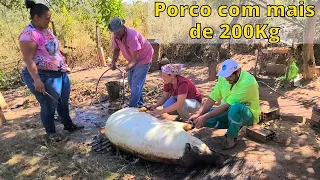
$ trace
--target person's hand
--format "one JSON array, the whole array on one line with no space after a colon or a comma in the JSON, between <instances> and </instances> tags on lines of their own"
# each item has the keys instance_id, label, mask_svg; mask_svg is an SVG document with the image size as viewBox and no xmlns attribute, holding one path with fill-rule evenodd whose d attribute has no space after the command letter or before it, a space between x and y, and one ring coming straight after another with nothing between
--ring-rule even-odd
<instances>
[{"instance_id":1,"label":"person's hand","mask_svg":"<svg viewBox=\"0 0 320 180\"><path fill-rule=\"evenodd\" d=\"M157 117L161 115L161 111L156 109L155 109L151 111L150 110L149 114L155 117Z\"/></svg>"},{"instance_id":2,"label":"person's hand","mask_svg":"<svg viewBox=\"0 0 320 180\"><path fill-rule=\"evenodd\" d=\"M190 123L197 119L197 118L201 115L197 113L192 115L191 115L189 119L188 120L189 124Z\"/></svg>"},{"instance_id":3,"label":"person's hand","mask_svg":"<svg viewBox=\"0 0 320 180\"><path fill-rule=\"evenodd\" d=\"M125 72L127 72L131 69L129 65L131 64L128 64L125 69Z\"/></svg>"},{"instance_id":4,"label":"person's hand","mask_svg":"<svg viewBox=\"0 0 320 180\"><path fill-rule=\"evenodd\" d=\"M131 63L128 63L125 69L126 73L127 72L135 66L135 63L133 62L129 62Z\"/></svg>"},{"instance_id":5,"label":"person's hand","mask_svg":"<svg viewBox=\"0 0 320 180\"><path fill-rule=\"evenodd\" d=\"M127 77L127 73L128 72L125 71L121 72L121 76L122 78L126 78Z\"/></svg>"},{"instance_id":6,"label":"person's hand","mask_svg":"<svg viewBox=\"0 0 320 180\"><path fill-rule=\"evenodd\" d=\"M71 72L71 68L67 67L66 72L66 73L70 73Z\"/></svg>"},{"instance_id":7,"label":"person's hand","mask_svg":"<svg viewBox=\"0 0 320 180\"><path fill-rule=\"evenodd\" d=\"M187 123L191 124L193 129L194 127L195 129L195 120L201 115L197 113L192 115L190 114L191 115L187 121Z\"/></svg>"},{"instance_id":8,"label":"person's hand","mask_svg":"<svg viewBox=\"0 0 320 180\"><path fill-rule=\"evenodd\" d=\"M207 120L208 119L204 116L206 115L201 115L203 116L199 116L197 119L193 120L194 123L196 128L199 128L197 129L204 127Z\"/></svg>"},{"instance_id":9,"label":"person's hand","mask_svg":"<svg viewBox=\"0 0 320 180\"><path fill-rule=\"evenodd\" d=\"M148 109L152 111L154 110L158 107L155 103L154 105L151 105Z\"/></svg>"},{"instance_id":10,"label":"person's hand","mask_svg":"<svg viewBox=\"0 0 320 180\"><path fill-rule=\"evenodd\" d=\"M112 70L116 70L116 63L111 63L110 67Z\"/></svg>"},{"instance_id":11,"label":"person's hand","mask_svg":"<svg viewBox=\"0 0 320 180\"><path fill-rule=\"evenodd\" d=\"M45 92L45 87L43 82L39 79L35 81L34 80L34 84L35 90L44 94L45 94L46 90Z\"/></svg>"}]
</instances>

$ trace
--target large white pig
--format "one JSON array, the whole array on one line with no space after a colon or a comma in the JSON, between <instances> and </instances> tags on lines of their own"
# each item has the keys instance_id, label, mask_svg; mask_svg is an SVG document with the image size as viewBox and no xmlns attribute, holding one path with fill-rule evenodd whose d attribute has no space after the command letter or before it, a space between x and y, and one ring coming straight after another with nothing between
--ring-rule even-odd
<instances>
[{"instance_id":1,"label":"large white pig","mask_svg":"<svg viewBox=\"0 0 320 180\"><path fill-rule=\"evenodd\" d=\"M162 121L144 112L139 112L139 109L135 108L125 108L112 114L107 120L105 127L105 133L110 142L112 143L120 149L131 153L144 159L157 162L161 162L179 164L185 166L191 166L197 163L220 163L224 160L225 156L210 150L206 144L197 138L187 133L184 129L189 128L187 123Z\"/></svg>"}]
</instances>

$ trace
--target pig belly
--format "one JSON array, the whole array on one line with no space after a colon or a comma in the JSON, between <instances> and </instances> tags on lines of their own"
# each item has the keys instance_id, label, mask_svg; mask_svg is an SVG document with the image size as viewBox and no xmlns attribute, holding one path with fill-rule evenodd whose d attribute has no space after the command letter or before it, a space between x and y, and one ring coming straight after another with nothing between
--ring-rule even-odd
<instances>
[{"instance_id":1,"label":"pig belly","mask_svg":"<svg viewBox=\"0 0 320 180\"><path fill-rule=\"evenodd\" d=\"M194 146L199 146L199 149L206 149L207 147L202 141L188 134L184 131L182 123L169 122L161 121L154 117L146 113L140 112L135 108L126 108L113 113L108 119L105 126L105 133L108 139L115 145L121 149L135 154L146 159L155 161L158 159L162 161L162 159L169 160L177 160L182 158L184 154L186 143L188 143Z\"/></svg>"}]
</instances>

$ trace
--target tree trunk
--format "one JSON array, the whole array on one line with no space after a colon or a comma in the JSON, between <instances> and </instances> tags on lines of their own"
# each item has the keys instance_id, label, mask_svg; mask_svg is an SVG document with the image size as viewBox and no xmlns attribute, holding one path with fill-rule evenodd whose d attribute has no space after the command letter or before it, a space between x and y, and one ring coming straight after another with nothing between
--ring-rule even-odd
<instances>
[{"instance_id":1,"label":"tree trunk","mask_svg":"<svg viewBox=\"0 0 320 180\"><path fill-rule=\"evenodd\" d=\"M313 71L309 71L309 67L315 67L315 61L313 45L314 45L314 39L316 36L316 29L315 29L318 11L320 10L320 1L317 1L315 5L315 16L311 17L308 17L307 20L304 33L303 42L303 51L302 49L303 55L303 75L304 79L310 79L312 78L314 74Z\"/></svg>"},{"instance_id":2,"label":"tree trunk","mask_svg":"<svg viewBox=\"0 0 320 180\"><path fill-rule=\"evenodd\" d=\"M208 67L209 75L208 80L213 81L217 79L216 73L217 75L216 66L217 68L217 63L216 61L212 61L208 63Z\"/></svg>"}]
</instances>

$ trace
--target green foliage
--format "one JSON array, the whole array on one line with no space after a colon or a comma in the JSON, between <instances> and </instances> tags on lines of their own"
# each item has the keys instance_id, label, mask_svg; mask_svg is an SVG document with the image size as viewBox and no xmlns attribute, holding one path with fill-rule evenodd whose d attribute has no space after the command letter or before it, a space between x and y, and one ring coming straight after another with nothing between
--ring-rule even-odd
<instances>
[{"instance_id":1,"label":"green foliage","mask_svg":"<svg viewBox=\"0 0 320 180\"><path fill-rule=\"evenodd\" d=\"M96 18L97 22L97 25L101 25L105 27L107 27L108 24L111 19L115 17L124 18L125 16L125 11L122 4L122 0L93 0L91 4L92 7L97 9L97 14Z\"/></svg>"},{"instance_id":2,"label":"green foliage","mask_svg":"<svg viewBox=\"0 0 320 180\"><path fill-rule=\"evenodd\" d=\"M0 3L0 4L6 8L10 9L21 10L19 9L23 8L24 4L24 1L18 0L4 0L6 1L1 0Z\"/></svg>"},{"instance_id":3,"label":"green foliage","mask_svg":"<svg viewBox=\"0 0 320 180\"><path fill-rule=\"evenodd\" d=\"M136 29L137 25L138 27L140 23L139 19L135 18L133 18L133 25Z\"/></svg>"},{"instance_id":4,"label":"green foliage","mask_svg":"<svg viewBox=\"0 0 320 180\"><path fill-rule=\"evenodd\" d=\"M82 0L49 0L51 1L47 0L46 1L47 3L50 7L51 8L55 11L58 12L69 11L74 10L77 6L82 5Z\"/></svg>"},{"instance_id":5,"label":"green foliage","mask_svg":"<svg viewBox=\"0 0 320 180\"><path fill-rule=\"evenodd\" d=\"M138 2L133 3L133 5L130 9L129 12L132 17L134 17L132 23L135 28L141 25L142 24L146 24L147 20L148 14L147 15L148 12L142 9L148 8L145 6L147 6L146 4L140 1L136 1Z\"/></svg>"},{"instance_id":6,"label":"green foliage","mask_svg":"<svg viewBox=\"0 0 320 180\"><path fill-rule=\"evenodd\" d=\"M65 45L68 39L72 39L72 32L71 34L73 23L73 19L69 12L75 8L75 5L80 3L80 1L78 0L52 0L49 2L48 0L47 2L52 10L53 10L53 21L55 21L56 16L59 15L63 18L62 24L60 24L61 28L59 29L58 34L59 39L64 43Z\"/></svg>"},{"instance_id":7,"label":"green foliage","mask_svg":"<svg viewBox=\"0 0 320 180\"><path fill-rule=\"evenodd\" d=\"M11 71L13 72L3 73L5 72L0 72L0 89L3 90L13 89L18 87L22 85L23 83L20 77L20 75L18 71Z\"/></svg>"}]
</instances>

